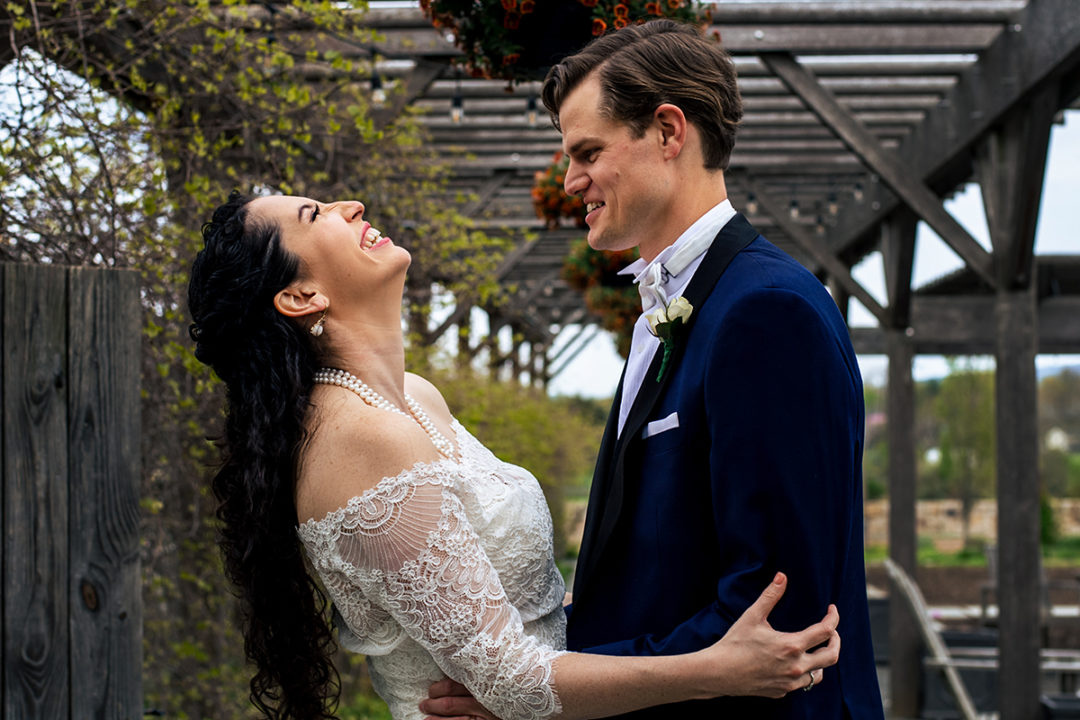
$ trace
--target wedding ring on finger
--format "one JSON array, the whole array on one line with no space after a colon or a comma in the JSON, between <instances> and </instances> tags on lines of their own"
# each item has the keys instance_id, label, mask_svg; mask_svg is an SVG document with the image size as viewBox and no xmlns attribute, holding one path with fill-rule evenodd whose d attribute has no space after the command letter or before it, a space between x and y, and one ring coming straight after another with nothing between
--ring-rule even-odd
<instances>
[{"instance_id":1,"label":"wedding ring on finger","mask_svg":"<svg viewBox=\"0 0 1080 720\"><path fill-rule=\"evenodd\" d=\"M808 673L810 680L808 684L802 689L805 691L810 691L814 687L815 683L813 672L811 669Z\"/></svg>"}]
</instances>

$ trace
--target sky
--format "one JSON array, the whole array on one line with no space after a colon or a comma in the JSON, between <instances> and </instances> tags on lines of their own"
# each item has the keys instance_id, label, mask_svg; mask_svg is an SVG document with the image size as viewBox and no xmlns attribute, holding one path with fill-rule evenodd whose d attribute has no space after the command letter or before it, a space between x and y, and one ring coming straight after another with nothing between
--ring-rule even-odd
<instances>
[{"instance_id":1,"label":"sky","mask_svg":"<svg viewBox=\"0 0 1080 720\"><path fill-rule=\"evenodd\" d=\"M1080 109L1064 112L1064 124L1053 126L1043 196L1037 228L1035 254L1080 254L1080 230L1072 211L1080 194ZM579 395L587 397L612 397L617 386L623 363L608 333L601 333L547 386L550 395ZM931 230L920 222L916 240L913 283L916 288L963 266L963 261ZM985 248L990 249L989 235L978 185L970 184L945 202L945 207ZM874 253L853 269L853 275L880 303L885 304L884 277L880 254ZM887 359L880 355L862 355L859 360L865 384L884 385L887 369ZM917 356L912 370L917 381L947 374L945 359L940 356ZM1080 365L1080 355L1039 355L1036 361L1040 370L1065 365ZM849 315L853 326L874 326L874 317L853 299ZM992 357L976 361L992 368ZM562 341L573 335L572 330L564 330Z\"/></svg>"}]
</instances>

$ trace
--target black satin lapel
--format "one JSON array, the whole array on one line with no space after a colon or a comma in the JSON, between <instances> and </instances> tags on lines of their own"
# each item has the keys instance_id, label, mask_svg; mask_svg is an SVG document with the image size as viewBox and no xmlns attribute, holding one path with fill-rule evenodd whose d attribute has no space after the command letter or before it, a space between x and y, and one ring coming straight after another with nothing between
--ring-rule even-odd
<instances>
[{"instance_id":1,"label":"black satin lapel","mask_svg":"<svg viewBox=\"0 0 1080 720\"><path fill-rule=\"evenodd\" d=\"M606 505L607 492L611 482L614 454L617 443L618 418L626 366L619 382L605 428L602 441L599 449L587 506L583 535L574 576L574 596L578 598L583 587L581 578L588 577L596 557L595 549L600 525L599 514Z\"/></svg>"},{"instance_id":2,"label":"black satin lapel","mask_svg":"<svg viewBox=\"0 0 1080 720\"><path fill-rule=\"evenodd\" d=\"M759 234L741 214L736 214L718 233L683 294L694 309L702 307L718 281L736 254L753 241ZM619 459L625 452L626 444L640 435L642 427L649 416L662 390L673 374L668 371L660 382L656 380L663 354L662 348L658 347L655 357L648 371L629 414L616 452ZM677 365L678 358L685 350L685 341L697 316L692 314L687 326L680 335L680 341L675 344L670 366Z\"/></svg>"},{"instance_id":3,"label":"black satin lapel","mask_svg":"<svg viewBox=\"0 0 1080 720\"><path fill-rule=\"evenodd\" d=\"M614 405L606 429L590 495L585 532L575 580L575 601L577 601L579 584L577 578L586 577L599 560L620 516L625 490L625 475L624 464L628 447L640 435L642 426L673 373L668 372L659 383L656 378L662 359L662 350L658 349L631 409L621 435L616 440L618 404ZM709 294L735 255L757 237L758 233L741 214L736 214L719 232L695 273L684 294L694 308L702 307ZM682 343L677 343L671 361L674 366L683 349ZM695 318L693 314L683 336L687 336ZM621 399L622 387L621 380L617 397Z\"/></svg>"}]
</instances>

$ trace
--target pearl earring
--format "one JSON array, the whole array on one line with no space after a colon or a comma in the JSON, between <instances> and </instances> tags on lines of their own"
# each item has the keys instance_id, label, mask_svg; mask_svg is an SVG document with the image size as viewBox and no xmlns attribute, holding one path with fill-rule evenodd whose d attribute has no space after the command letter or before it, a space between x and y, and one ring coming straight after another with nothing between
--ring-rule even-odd
<instances>
[{"instance_id":1,"label":"pearl earring","mask_svg":"<svg viewBox=\"0 0 1080 720\"><path fill-rule=\"evenodd\" d=\"M322 336L324 329L324 323L328 311L328 307L322 311L322 313L319 318L309 331L312 336L317 337Z\"/></svg>"}]
</instances>

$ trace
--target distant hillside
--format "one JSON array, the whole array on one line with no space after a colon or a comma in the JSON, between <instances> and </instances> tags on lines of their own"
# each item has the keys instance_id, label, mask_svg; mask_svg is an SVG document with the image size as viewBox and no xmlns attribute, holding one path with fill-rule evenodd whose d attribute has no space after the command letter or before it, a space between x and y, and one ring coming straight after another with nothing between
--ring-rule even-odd
<instances>
[{"instance_id":1,"label":"distant hillside","mask_svg":"<svg viewBox=\"0 0 1080 720\"><path fill-rule=\"evenodd\" d=\"M1080 363L1071 365L1051 366L1037 367L1037 379L1041 381L1043 378L1056 375L1067 370L1076 374L1080 374Z\"/></svg>"}]
</instances>

